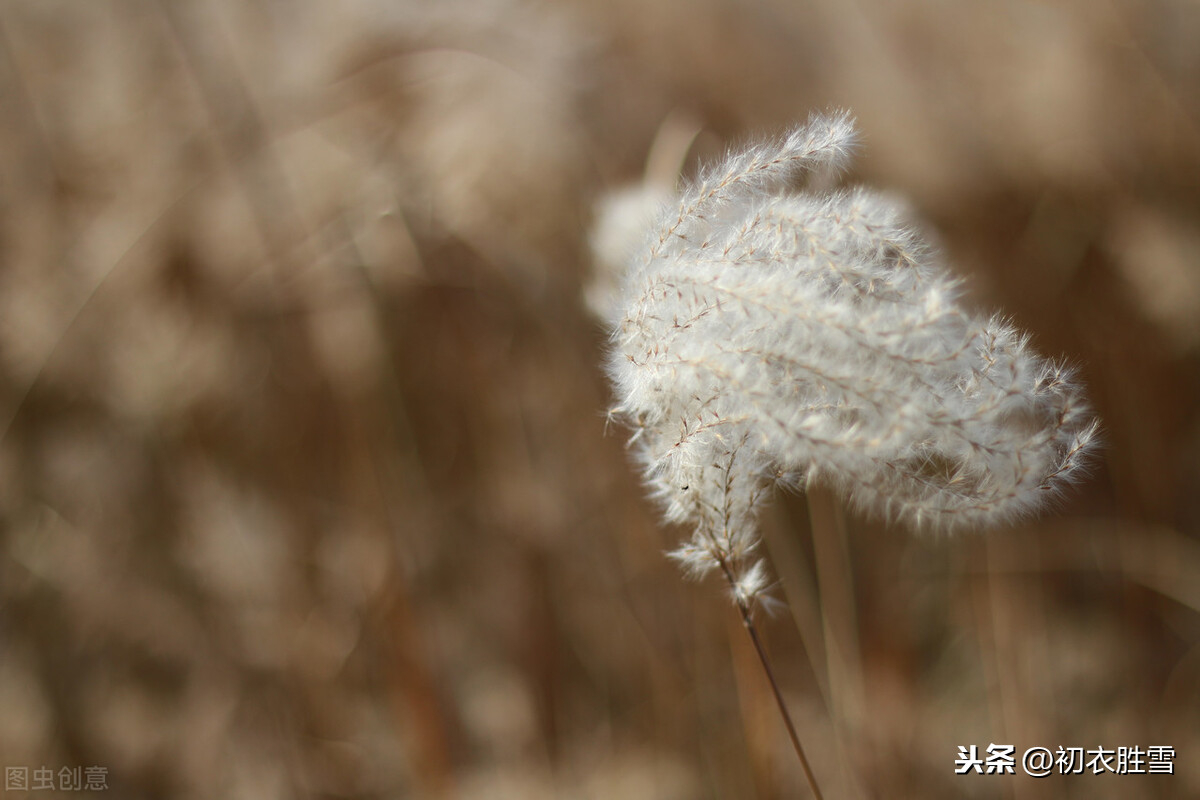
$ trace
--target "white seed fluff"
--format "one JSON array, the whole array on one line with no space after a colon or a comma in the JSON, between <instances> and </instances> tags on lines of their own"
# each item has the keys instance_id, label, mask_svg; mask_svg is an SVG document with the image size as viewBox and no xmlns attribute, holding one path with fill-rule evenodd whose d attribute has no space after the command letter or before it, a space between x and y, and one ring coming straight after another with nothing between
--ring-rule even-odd
<instances>
[{"instance_id":1,"label":"white seed fluff","mask_svg":"<svg viewBox=\"0 0 1200 800\"><path fill-rule=\"evenodd\" d=\"M987 528L1032 514L1076 475L1095 438L1096 423L1069 371L1030 352L1026 337L998 317L978 318L959 307L957 282L937 262L896 200L863 188L816 194L797 190L805 174L844 167L856 138L848 115L815 116L779 141L736 152L709 170L637 233L637 240L608 243L596 258L625 264L617 295L596 306L606 309L614 338L608 367L617 398L612 413L634 430L632 442L650 488L671 521L694 525L694 538L674 554L693 574L723 568L737 595L750 602L764 590L765 573L752 555L758 540L756 512L777 482L827 485L855 504L920 529ZM636 208L643 216L645 206L627 200L609 209ZM602 219L603 230L622 230L621 220Z\"/></svg>"}]
</instances>

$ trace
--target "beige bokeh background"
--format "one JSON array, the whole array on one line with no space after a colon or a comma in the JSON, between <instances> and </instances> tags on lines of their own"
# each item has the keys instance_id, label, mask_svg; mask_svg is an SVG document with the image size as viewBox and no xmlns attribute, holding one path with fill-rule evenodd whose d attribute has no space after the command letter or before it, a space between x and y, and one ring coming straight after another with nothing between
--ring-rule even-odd
<instances>
[{"instance_id":1,"label":"beige bokeh background","mask_svg":"<svg viewBox=\"0 0 1200 800\"><path fill-rule=\"evenodd\" d=\"M1076 363L1104 422L1105 448L1091 476L1051 515L1013 530L948 539L915 536L848 514L826 495L780 498L765 524L781 608L763 624L781 681L828 798L1185 798L1200 793L1200 7L1185 0L1066 0L1039 2L672 0L246 2L10 0L0 6L0 755L3 766L105 766L111 796L125 798L786 798L804 796L799 770L739 623L717 584L686 584L662 554L681 534L661 529L626 460L621 432L605 428L604 333L585 311L588 223L601 193L640 179L654 143L695 142L674 154L687 172L735 142L803 120L812 109L850 107L862 128L862 155L850 177L909 197L981 309L1002 309L1032 333L1040 351ZM1175 776L954 777L959 744L1176 747Z\"/></svg>"}]
</instances>

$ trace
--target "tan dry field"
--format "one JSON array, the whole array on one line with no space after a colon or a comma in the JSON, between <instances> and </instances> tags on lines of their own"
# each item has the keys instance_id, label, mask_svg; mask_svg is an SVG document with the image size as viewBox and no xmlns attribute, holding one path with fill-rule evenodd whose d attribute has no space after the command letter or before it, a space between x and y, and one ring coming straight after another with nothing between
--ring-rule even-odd
<instances>
[{"instance_id":1,"label":"tan dry field","mask_svg":"<svg viewBox=\"0 0 1200 800\"><path fill-rule=\"evenodd\" d=\"M251 2L166 0L7 0L0 8L0 764L53 772L58 796L73 796L59 769L100 766L112 798L755 799L806 797L798 766L738 618L717 582L687 583L664 555L686 532L662 529L628 462L621 430L606 430L605 334L584 308L594 201L650 171L690 173L734 143L802 121L812 109L851 108L862 131L862 151L850 178L909 197L980 310L1002 310L1033 335L1038 350L1076 364L1104 424L1104 448L1091 475L1048 515L1007 531L921 537L848 512L825 493L778 498L765 524L780 611L762 619L765 640L827 798L1194 798L1200 794L1200 5L1188 0L909 1L665 0ZM955 776L959 745L1175 747L1174 775Z\"/></svg>"}]
</instances>

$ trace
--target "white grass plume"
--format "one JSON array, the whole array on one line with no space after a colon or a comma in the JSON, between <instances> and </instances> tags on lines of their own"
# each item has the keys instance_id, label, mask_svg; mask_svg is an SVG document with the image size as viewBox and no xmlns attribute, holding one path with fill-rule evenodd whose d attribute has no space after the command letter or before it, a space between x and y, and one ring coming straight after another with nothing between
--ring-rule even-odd
<instances>
[{"instance_id":1,"label":"white grass plume","mask_svg":"<svg viewBox=\"0 0 1200 800\"><path fill-rule=\"evenodd\" d=\"M806 173L844 167L854 146L854 126L846 114L815 117L777 142L747 148L708 170L645 230L632 257L628 243L597 257L625 264L616 299L598 305L608 310L614 336L609 369L617 398L613 413L634 430L633 441L649 486L670 520L695 526L693 539L673 554L694 574L721 567L737 595L753 601L766 581L755 557L757 510L778 481L827 484L855 504L916 527L937 529L986 528L1026 517L1041 508L1078 474L1098 427L1069 371L1030 352L1026 337L1000 318L976 318L959 307L957 283L937 262L896 200L863 188L817 195L793 189Z\"/></svg>"}]
</instances>

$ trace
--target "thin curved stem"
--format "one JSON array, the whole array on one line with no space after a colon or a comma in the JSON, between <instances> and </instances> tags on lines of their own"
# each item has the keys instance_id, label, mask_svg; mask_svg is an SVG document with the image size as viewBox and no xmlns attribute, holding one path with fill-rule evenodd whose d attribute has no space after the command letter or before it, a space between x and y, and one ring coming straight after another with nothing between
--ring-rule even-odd
<instances>
[{"instance_id":1,"label":"thin curved stem","mask_svg":"<svg viewBox=\"0 0 1200 800\"><path fill-rule=\"evenodd\" d=\"M815 800L824 800L814 774L805 753L776 679L768 656L762 642L752 616L751 610L745 599L736 592L737 583L732 570L724 558L720 558L719 562L726 579L734 590L734 597L744 625L753 644L769 684L793 746Z\"/></svg>"}]
</instances>

